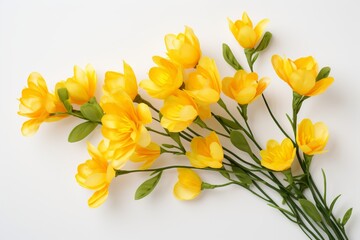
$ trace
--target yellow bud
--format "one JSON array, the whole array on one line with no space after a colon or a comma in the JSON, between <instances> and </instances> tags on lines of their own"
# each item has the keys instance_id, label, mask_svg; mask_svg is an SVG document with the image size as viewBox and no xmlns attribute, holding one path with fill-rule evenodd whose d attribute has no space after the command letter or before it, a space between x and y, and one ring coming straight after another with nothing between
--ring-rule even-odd
<instances>
[{"instance_id":1,"label":"yellow bud","mask_svg":"<svg viewBox=\"0 0 360 240\"><path fill-rule=\"evenodd\" d=\"M173 61L179 64L184 68L192 68L196 66L201 56L200 45L198 39L190 27L185 27L185 32L177 35L173 34L169 34L165 36L165 43L168 57Z\"/></svg>"},{"instance_id":2,"label":"yellow bud","mask_svg":"<svg viewBox=\"0 0 360 240\"><path fill-rule=\"evenodd\" d=\"M178 182L175 184L173 192L175 197L180 200L191 200L195 198L200 194L201 190L202 181L200 178L193 170L189 169L184 169L180 168L179 170L178 168Z\"/></svg>"},{"instance_id":3,"label":"yellow bud","mask_svg":"<svg viewBox=\"0 0 360 240\"><path fill-rule=\"evenodd\" d=\"M285 138L280 145L276 140L269 140L267 143L266 149L260 151L261 159L261 165L271 170L278 171L283 171L288 169L291 168L292 163L294 159L296 150L292 142L289 138Z\"/></svg>"},{"instance_id":4,"label":"yellow bud","mask_svg":"<svg viewBox=\"0 0 360 240\"><path fill-rule=\"evenodd\" d=\"M199 168L211 167L212 168L222 168L222 161L224 157L223 149L218 137L215 132L211 132L207 137L194 137L191 142L191 151L186 153L186 155L189 159L192 166Z\"/></svg>"},{"instance_id":5,"label":"yellow bud","mask_svg":"<svg viewBox=\"0 0 360 240\"><path fill-rule=\"evenodd\" d=\"M255 72L249 73L243 70L240 70L235 73L234 77L227 77L223 79L222 84L222 89L225 95L237 101L239 104L244 105L249 104L262 94L265 89L269 83L269 78L263 78L258 81L258 76Z\"/></svg>"},{"instance_id":6,"label":"yellow bud","mask_svg":"<svg viewBox=\"0 0 360 240\"><path fill-rule=\"evenodd\" d=\"M324 149L327 143L329 136L328 130L326 125L324 123L320 122L313 124L310 119L303 119L299 125L298 124L297 138L297 142L300 148L305 154L309 155L320 154L325 152Z\"/></svg>"},{"instance_id":7,"label":"yellow bud","mask_svg":"<svg viewBox=\"0 0 360 240\"><path fill-rule=\"evenodd\" d=\"M152 59L158 66L150 69L149 74L150 79L141 81L139 86L144 89L151 97L160 99L164 99L169 96L174 92L182 85L183 81L183 72L182 68L178 65L166 59L161 57L156 56Z\"/></svg>"},{"instance_id":8,"label":"yellow bud","mask_svg":"<svg viewBox=\"0 0 360 240\"><path fill-rule=\"evenodd\" d=\"M88 205L93 208L100 206L107 199L109 186L112 180L115 176L115 172L111 165L108 164L108 161L105 156L106 148L104 145L104 141L101 141L97 149L88 142L88 151L91 157L91 159L79 165L77 173L75 177L78 183L83 187L95 191L88 201Z\"/></svg>"},{"instance_id":9,"label":"yellow bud","mask_svg":"<svg viewBox=\"0 0 360 240\"><path fill-rule=\"evenodd\" d=\"M174 93L174 94L165 99L164 105L160 110L161 114L163 115L161 119L161 125L165 128L172 132L178 132L182 131L188 127L198 115L198 108L196 104L192 98L185 91L177 90Z\"/></svg>"},{"instance_id":10,"label":"yellow bud","mask_svg":"<svg viewBox=\"0 0 360 240\"><path fill-rule=\"evenodd\" d=\"M113 93L119 90L120 89L124 91L129 95L132 100L134 100L138 93L138 88L135 75L130 65L128 65L125 61L123 62L124 68L124 74L120 73L111 71L106 72L105 75L104 85L103 87L104 91L109 93Z\"/></svg>"},{"instance_id":11,"label":"yellow bud","mask_svg":"<svg viewBox=\"0 0 360 240\"><path fill-rule=\"evenodd\" d=\"M314 96L322 93L333 83L334 79L331 77L327 77L322 79L316 80L318 73L318 64L312 56L304 57L298 59L294 61L290 59L286 58L282 58L275 54L272 58L272 64L274 69L279 77L283 80L292 88L294 92L304 96Z\"/></svg>"},{"instance_id":12,"label":"yellow bud","mask_svg":"<svg viewBox=\"0 0 360 240\"><path fill-rule=\"evenodd\" d=\"M81 105L89 101L95 94L97 79L95 71L89 63L84 70L77 66L74 66L74 76L70 78L69 78L65 81L65 85L69 93L70 97L70 102L76 104Z\"/></svg>"},{"instance_id":13,"label":"yellow bud","mask_svg":"<svg viewBox=\"0 0 360 240\"><path fill-rule=\"evenodd\" d=\"M254 48L258 44L261 39L262 34L269 20L265 19L261 20L254 28L251 20L248 16L246 12L244 12L242 18L242 20L237 20L234 22L229 19L228 20L230 29L235 38L242 47L246 49L250 49Z\"/></svg>"}]
</instances>

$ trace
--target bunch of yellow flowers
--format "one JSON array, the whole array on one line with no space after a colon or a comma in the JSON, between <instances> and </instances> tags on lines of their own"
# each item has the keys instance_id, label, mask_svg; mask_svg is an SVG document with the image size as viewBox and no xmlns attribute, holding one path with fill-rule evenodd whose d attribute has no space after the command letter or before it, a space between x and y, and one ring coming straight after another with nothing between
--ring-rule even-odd
<instances>
[{"instance_id":1,"label":"bunch of yellow flowers","mask_svg":"<svg viewBox=\"0 0 360 240\"><path fill-rule=\"evenodd\" d=\"M73 76L57 83L54 92L50 92L44 79L39 73L32 72L28 79L28 85L22 92L18 114L30 118L23 125L21 131L26 137L36 133L43 122L57 121L70 116L84 120L69 133L68 142L76 142L84 139L99 126L103 138L97 146L88 143L89 159L78 166L75 178L80 186L95 191L88 201L89 206L95 208L104 203L109 194L109 186L115 177L141 172L149 172L151 177L136 189L135 199L142 199L154 190L164 171L177 168L178 180L173 189L174 196L180 200L191 200L200 195L202 191L232 185L237 185L262 199L297 225L311 239L347 239L345 225L351 216L352 208L348 210L341 219L334 217L333 210L337 197L329 206L325 194L320 193L311 175L311 163L315 155L324 153L329 136L328 127L322 122L313 123L308 117L298 122L298 114L305 100L324 92L333 82L329 67L320 68L312 56L303 57L293 60L277 55L272 56L271 62L276 74L289 85L293 94L291 116L287 115L293 133L287 133L273 114L264 94L270 80L254 71L254 64L260 55L268 46L273 35L269 32L263 33L269 20L263 19L255 27L247 14L243 13L242 19L234 21L228 19L229 29L244 51L249 70L243 68L228 45L223 43L223 58L234 70L232 76L220 77L215 60L202 52L198 38L190 27L186 27L183 33L165 35L166 56L153 56L154 66L148 71L148 78L138 82L132 67L123 61L123 73L109 71L105 73L102 95L98 102L95 96L98 76L90 64L83 69L75 65ZM280 141L270 139L264 148L258 143L248 120L248 106L260 97L263 101L271 117L285 137ZM170 154L174 157L185 156L189 161L183 165L169 165L153 168L153 163L163 154ZM200 171L218 172L227 182L219 184L205 183L199 175ZM232 113L221 97L222 93L236 104L237 113ZM169 139L163 143L153 141L151 134L158 134ZM159 110L150 103L148 97L163 101ZM211 110L213 104L217 104L226 112L225 116ZM128 160L140 164L137 169L127 169ZM211 128L207 121L212 118L217 122L220 129ZM277 193L283 200L279 203L270 196ZM300 172L292 169L295 160L301 167ZM138 86L148 93L146 97L139 95ZM194 124L203 129L205 133L195 130ZM189 149L184 147L183 141L189 142ZM154 120L157 128L150 125ZM326 176L323 171L324 180L326 188Z\"/></svg>"}]
</instances>

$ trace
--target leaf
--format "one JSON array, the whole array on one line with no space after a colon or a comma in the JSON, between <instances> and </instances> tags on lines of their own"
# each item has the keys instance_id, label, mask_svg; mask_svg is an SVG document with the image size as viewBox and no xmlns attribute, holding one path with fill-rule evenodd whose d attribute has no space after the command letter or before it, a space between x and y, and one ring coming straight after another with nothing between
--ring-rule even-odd
<instances>
[{"instance_id":1,"label":"leaf","mask_svg":"<svg viewBox=\"0 0 360 240\"><path fill-rule=\"evenodd\" d=\"M318 81L329 76L331 69L330 67L323 67L318 74L316 78L316 81Z\"/></svg>"},{"instance_id":2,"label":"leaf","mask_svg":"<svg viewBox=\"0 0 360 240\"><path fill-rule=\"evenodd\" d=\"M321 222L322 220L322 218L320 214L317 209L313 203L306 199L299 199L299 202L304 211L306 212L308 216L312 218L313 220L317 222Z\"/></svg>"},{"instance_id":3,"label":"leaf","mask_svg":"<svg viewBox=\"0 0 360 240\"><path fill-rule=\"evenodd\" d=\"M221 168L222 171L219 171L220 174L226 178L230 180L231 180L230 174L228 173L224 167Z\"/></svg>"},{"instance_id":4,"label":"leaf","mask_svg":"<svg viewBox=\"0 0 360 240\"><path fill-rule=\"evenodd\" d=\"M97 100L93 101L90 100L88 103L83 104L80 108L80 110L83 116L87 119L93 122L101 122L101 120L104 114L102 109L96 101Z\"/></svg>"},{"instance_id":5,"label":"leaf","mask_svg":"<svg viewBox=\"0 0 360 240\"><path fill-rule=\"evenodd\" d=\"M335 204L339 198L340 198L341 194L336 197L335 198L332 202L331 202L329 210L329 214L331 214L335 205Z\"/></svg>"},{"instance_id":6,"label":"leaf","mask_svg":"<svg viewBox=\"0 0 360 240\"><path fill-rule=\"evenodd\" d=\"M232 144L240 150L246 152L250 155L252 156L252 151L246 139L242 133L238 131L231 131L230 136L230 137Z\"/></svg>"},{"instance_id":7,"label":"leaf","mask_svg":"<svg viewBox=\"0 0 360 240\"><path fill-rule=\"evenodd\" d=\"M135 200L137 200L141 199L145 197L152 192L158 183L161 177L162 173L162 171L155 176L147 180L140 185L136 191L135 196Z\"/></svg>"},{"instance_id":8,"label":"leaf","mask_svg":"<svg viewBox=\"0 0 360 240\"><path fill-rule=\"evenodd\" d=\"M272 204L268 204L268 206L272 207L280 211L289 215L293 217L295 217L295 215L291 212L285 209Z\"/></svg>"},{"instance_id":9,"label":"leaf","mask_svg":"<svg viewBox=\"0 0 360 240\"><path fill-rule=\"evenodd\" d=\"M261 41L255 50L257 52L259 52L265 50L268 46L272 37L272 34L270 32L266 32L263 37Z\"/></svg>"},{"instance_id":10,"label":"leaf","mask_svg":"<svg viewBox=\"0 0 360 240\"><path fill-rule=\"evenodd\" d=\"M183 151L185 151L185 149L182 144L179 133L177 132L170 132L166 129L165 128L166 133L174 140Z\"/></svg>"},{"instance_id":11,"label":"leaf","mask_svg":"<svg viewBox=\"0 0 360 240\"><path fill-rule=\"evenodd\" d=\"M241 129L241 128L238 124L233 121L228 119L221 116L217 116L218 118L223 124L232 129L237 130Z\"/></svg>"},{"instance_id":12,"label":"leaf","mask_svg":"<svg viewBox=\"0 0 360 240\"><path fill-rule=\"evenodd\" d=\"M326 204L327 192L327 184L326 175L323 169L322 168L322 172L324 184L324 190L323 199Z\"/></svg>"},{"instance_id":13,"label":"leaf","mask_svg":"<svg viewBox=\"0 0 360 240\"><path fill-rule=\"evenodd\" d=\"M223 56L226 62L236 70L241 70L243 69L241 65L238 62L235 57L230 48L227 44L223 43L222 47L223 51Z\"/></svg>"},{"instance_id":14,"label":"leaf","mask_svg":"<svg viewBox=\"0 0 360 240\"><path fill-rule=\"evenodd\" d=\"M350 218L352 214L352 210L354 209L351 208L349 209L348 209L344 215L344 216L341 223L344 227L345 225L348 221Z\"/></svg>"},{"instance_id":15,"label":"leaf","mask_svg":"<svg viewBox=\"0 0 360 240\"><path fill-rule=\"evenodd\" d=\"M87 136L95 129L98 124L90 121L87 121L76 126L70 133L68 139L69 142L75 142L79 141L83 139Z\"/></svg>"},{"instance_id":16,"label":"leaf","mask_svg":"<svg viewBox=\"0 0 360 240\"><path fill-rule=\"evenodd\" d=\"M240 168L233 166L232 169L235 175L239 180L241 182L247 185L251 185L252 184L252 180L250 176L244 171Z\"/></svg>"}]
</instances>

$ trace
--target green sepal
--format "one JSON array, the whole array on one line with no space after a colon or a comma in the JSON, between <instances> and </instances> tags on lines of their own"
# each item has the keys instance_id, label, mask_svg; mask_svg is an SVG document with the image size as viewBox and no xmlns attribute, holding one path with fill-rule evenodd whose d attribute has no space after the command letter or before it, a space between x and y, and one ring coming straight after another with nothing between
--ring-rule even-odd
<instances>
[{"instance_id":1,"label":"green sepal","mask_svg":"<svg viewBox=\"0 0 360 240\"><path fill-rule=\"evenodd\" d=\"M255 52L259 52L265 50L268 46L272 37L272 34L270 32L266 32L263 37L259 44L258 45L255 50Z\"/></svg>"},{"instance_id":2,"label":"green sepal","mask_svg":"<svg viewBox=\"0 0 360 240\"><path fill-rule=\"evenodd\" d=\"M222 47L223 55L224 58L226 62L236 70L240 70L244 69L242 67L236 59L230 48L227 44L223 43Z\"/></svg>"},{"instance_id":3,"label":"green sepal","mask_svg":"<svg viewBox=\"0 0 360 240\"><path fill-rule=\"evenodd\" d=\"M98 103L97 102L95 98L91 98L88 103L83 104L80 108L80 110L83 116L87 119L93 122L101 122L101 120L104 114L102 109Z\"/></svg>"},{"instance_id":4,"label":"green sepal","mask_svg":"<svg viewBox=\"0 0 360 240\"><path fill-rule=\"evenodd\" d=\"M74 143L72 142L77 142L83 139L89 135L96 127L98 124L94 122L88 121L85 122L80 124L75 127L70 133L68 137L68 141Z\"/></svg>"},{"instance_id":5,"label":"green sepal","mask_svg":"<svg viewBox=\"0 0 360 240\"><path fill-rule=\"evenodd\" d=\"M69 94L67 89L65 88L59 88L57 91L58 96L60 100L63 104L65 108L67 111L68 112L72 112L73 108L69 101Z\"/></svg>"},{"instance_id":6,"label":"green sepal","mask_svg":"<svg viewBox=\"0 0 360 240\"><path fill-rule=\"evenodd\" d=\"M152 192L158 183L161 177L162 173L162 171L161 170L158 174L142 183L137 189L135 195L135 200L137 200L141 199L145 197Z\"/></svg>"},{"instance_id":7,"label":"green sepal","mask_svg":"<svg viewBox=\"0 0 360 240\"><path fill-rule=\"evenodd\" d=\"M202 128L206 128L207 126L205 122L198 116L193 122L195 123Z\"/></svg>"},{"instance_id":8,"label":"green sepal","mask_svg":"<svg viewBox=\"0 0 360 240\"><path fill-rule=\"evenodd\" d=\"M217 187L213 185L208 183L202 182L201 186L201 190L208 189L213 189Z\"/></svg>"},{"instance_id":9,"label":"green sepal","mask_svg":"<svg viewBox=\"0 0 360 240\"><path fill-rule=\"evenodd\" d=\"M300 199L298 200L301 206L308 216L312 218L315 222L321 222L322 220L322 218L316 207L313 203L306 199Z\"/></svg>"},{"instance_id":10,"label":"green sepal","mask_svg":"<svg viewBox=\"0 0 360 240\"><path fill-rule=\"evenodd\" d=\"M331 69L330 67L323 67L318 74L316 78L316 81L318 81L329 76Z\"/></svg>"}]
</instances>

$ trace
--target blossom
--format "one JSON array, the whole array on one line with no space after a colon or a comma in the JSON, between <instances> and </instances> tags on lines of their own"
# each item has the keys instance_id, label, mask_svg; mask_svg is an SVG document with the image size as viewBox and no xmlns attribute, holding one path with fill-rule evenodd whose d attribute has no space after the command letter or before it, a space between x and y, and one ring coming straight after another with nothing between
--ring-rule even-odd
<instances>
[{"instance_id":1,"label":"blossom","mask_svg":"<svg viewBox=\"0 0 360 240\"><path fill-rule=\"evenodd\" d=\"M140 87L144 89L151 97L160 99L164 99L169 96L183 84L183 71L181 67L167 59L157 56L153 56L153 61L159 66L155 67L152 67L149 72L149 78L151 79L144 80L140 82Z\"/></svg>"},{"instance_id":2,"label":"blossom","mask_svg":"<svg viewBox=\"0 0 360 240\"><path fill-rule=\"evenodd\" d=\"M51 94L48 90L46 82L43 78L39 73L34 72L29 75L27 82L28 86L22 90L22 95L19 101L20 101L18 114L27 117L31 119L23 123L21 131L24 136L30 136L36 133L42 123L46 121L49 122L59 120L67 115L52 115L52 113L61 112L67 112L56 94Z\"/></svg>"},{"instance_id":3,"label":"blossom","mask_svg":"<svg viewBox=\"0 0 360 240\"><path fill-rule=\"evenodd\" d=\"M179 64L184 68L192 68L196 66L200 58L201 54L200 45L198 39L190 27L185 27L185 32L177 35L173 34L167 34L165 37L165 43L168 57L173 61Z\"/></svg>"},{"instance_id":4,"label":"blossom","mask_svg":"<svg viewBox=\"0 0 360 240\"><path fill-rule=\"evenodd\" d=\"M327 143L329 136L328 130L326 125L324 123L320 122L313 124L311 120L309 119L303 119L299 125L298 124L297 138L297 142L300 148L305 154L309 155L320 154L325 152L324 149Z\"/></svg>"},{"instance_id":5,"label":"blossom","mask_svg":"<svg viewBox=\"0 0 360 240\"><path fill-rule=\"evenodd\" d=\"M221 83L220 78L216 64L214 60L208 57L202 57L199 62L197 66L195 71L190 74L188 78L185 82L185 88L189 95L193 97L197 102L204 104L208 104L215 103L219 100L221 91Z\"/></svg>"},{"instance_id":6,"label":"blossom","mask_svg":"<svg viewBox=\"0 0 360 240\"><path fill-rule=\"evenodd\" d=\"M136 162L143 162L143 165L139 168L142 169L148 169L160 155L161 154L159 145L153 142L151 142L148 146L144 147L137 145L135 151L131 157L130 158L131 161Z\"/></svg>"},{"instance_id":7,"label":"blossom","mask_svg":"<svg viewBox=\"0 0 360 240\"><path fill-rule=\"evenodd\" d=\"M105 156L106 149L106 145L103 140L98 144L98 149L89 143L87 145L88 151L91 157L91 158L78 166L77 173L75 177L80 186L95 191L95 193L89 198L88 203L89 207L95 208L101 205L107 199L109 191L108 190L110 184L112 180L115 176L115 171L109 163Z\"/></svg>"},{"instance_id":8,"label":"blossom","mask_svg":"<svg viewBox=\"0 0 360 240\"><path fill-rule=\"evenodd\" d=\"M138 94L138 88L136 78L134 73L130 65L128 65L125 61L123 62L124 74L120 73L111 71L106 72L105 75L104 85L103 88L105 92L113 93L119 90L120 89L124 90L130 97L133 101Z\"/></svg>"},{"instance_id":9,"label":"blossom","mask_svg":"<svg viewBox=\"0 0 360 240\"><path fill-rule=\"evenodd\" d=\"M246 12L244 12L242 16L242 20L237 20L234 22L229 19L228 20L230 29L235 38L242 47L246 49L251 49L255 47L258 43L259 42L265 27L267 24L269 20L268 19L264 19L259 22L254 28L251 20L248 16Z\"/></svg>"},{"instance_id":10,"label":"blossom","mask_svg":"<svg viewBox=\"0 0 360 240\"><path fill-rule=\"evenodd\" d=\"M117 169L121 167L130 157L134 153L137 144L143 147L145 147L150 144L151 140L150 135L145 126L152 121L151 113L149 107L143 103L138 104L135 109L133 102L126 92L121 90L112 94L104 95L102 98L100 103L105 113L105 114L102 118L102 135L110 141L109 147L111 150L113 162L112 163L113 167Z\"/></svg>"},{"instance_id":11,"label":"blossom","mask_svg":"<svg viewBox=\"0 0 360 240\"><path fill-rule=\"evenodd\" d=\"M160 110L161 114L163 115L161 119L161 126L167 129L171 132L179 132L185 129L195 120L198 115L198 108L196 104L189 94L184 91L176 90L173 95L170 96L165 99L163 107Z\"/></svg>"},{"instance_id":12,"label":"blossom","mask_svg":"<svg viewBox=\"0 0 360 240\"><path fill-rule=\"evenodd\" d=\"M261 159L261 165L269 169L276 171L282 171L286 170L290 168L294 159L296 150L292 142L289 138L285 138L280 145L276 140L269 140L267 143L266 149L260 151Z\"/></svg>"},{"instance_id":13,"label":"blossom","mask_svg":"<svg viewBox=\"0 0 360 240\"><path fill-rule=\"evenodd\" d=\"M318 73L318 64L312 56L304 57L298 59L294 61L290 59L286 58L282 58L278 55L274 55L272 58L272 64L278 76L288 84L293 90L295 92L301 95L308 96L314 96L322 93L334 82L334 78L330 77L326 77L321 79L316 80Z\"/></svg>"},{"instance_id":14,"label":"blossom","mask_svg":"<svg viewBox=\"0 0 360 240\"><path fill-rule=\"evenodd\" d=\"M248 104L255 100L259 96L261 95L269 83L269 78L263 78L258 81L258 76L255 72L248 73L243 70L238 70L233 77L225 77L222 82L222 89L225 95L237 101L239 104L244 105Z\"/></svg>"},{"instance_id":15,"label":"blossom","mask_svg":"<svg viewBox=\"0 0 360 240\"><path fill-rule=\"evenodd\" d=\"M190 169L186 169L180 168L176 171L178 171L178 182L175 184L173 192L176 198L180 200L191 200L195 198L200 194L201 190L202 181L198 175L192 170Z\"/></svg>"},{"instance_id":16,"label":"blossom","mask_svg":"<svg viewBox=\"0 0 360 240\"><path fill-rule=\"evenodd\" d=\"M206 137L194 137L191 142L191 151L186 153L186 155L189 159L192 166L199 168L211 167L212 168L222 168L222 161L224 157L223 149L216 133L212 132Z\"/></svg>"},{"instance_id":17,"label":"blossom","mask_svg":"<svg viewBox=\"0 0 360 240\"><path fill-rule=\"evenodd\" d=\"M76 104L81 105L85 103L91 99L95 94L97 79L95 71L93 67L89 63L84 70L79 67L75 65L74 68L74 77L69 78L65 81L65 86L69 92L70 98L70 102Z\"/></svg>"}]
</instances>

